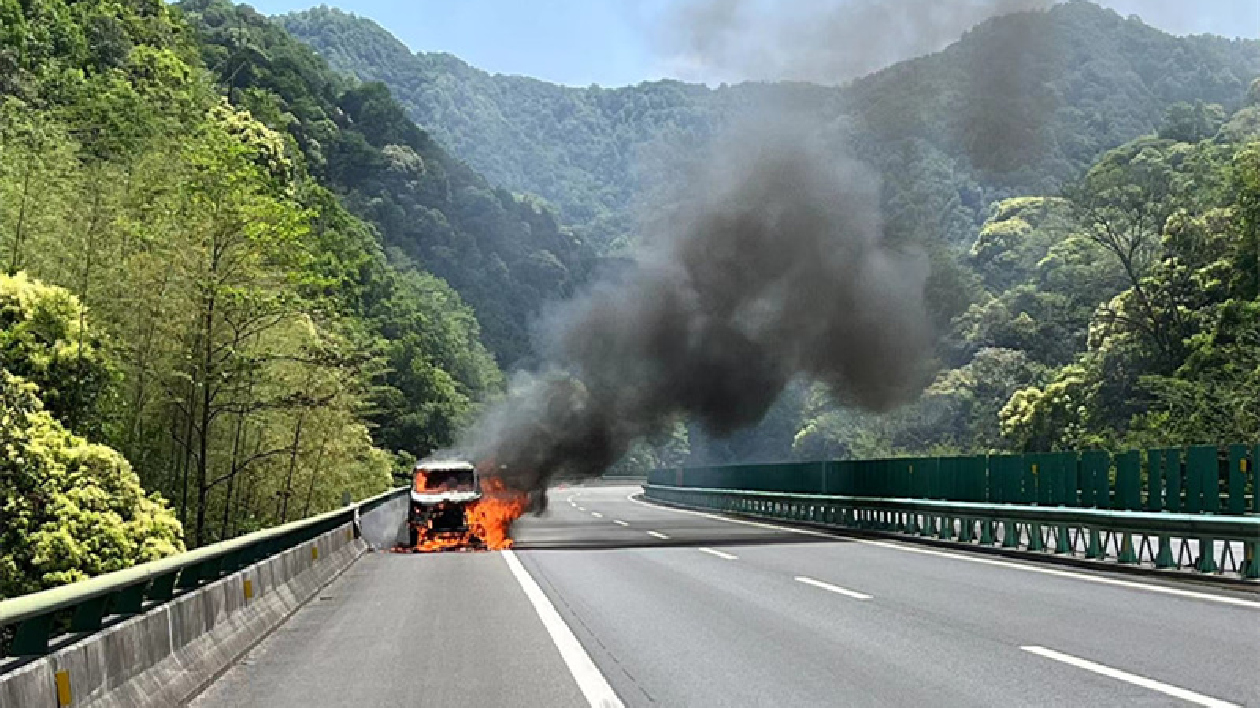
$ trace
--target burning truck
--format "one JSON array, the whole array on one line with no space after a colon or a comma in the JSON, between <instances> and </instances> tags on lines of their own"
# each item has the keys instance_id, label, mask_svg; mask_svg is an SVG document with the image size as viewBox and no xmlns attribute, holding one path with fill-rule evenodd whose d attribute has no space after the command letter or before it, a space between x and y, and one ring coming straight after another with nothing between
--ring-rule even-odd
<instances>
[{"instance_id":1,"label":"burning truck","mask_svg":"<svg viewBox=\"0 0 1260 708\"><path fill-rule=\"evenodd\" d=\"M398 550L417 552L432 552L450 550L498 550L510 548L512 543L509 533L511 523L524 512L528 503L527 495L508 489L498 476L484 475L470 462L459 460L445 461L425 461L417 464L413 471L407 520L409 538L407 546Z\"/></svg>"}]
</instances>

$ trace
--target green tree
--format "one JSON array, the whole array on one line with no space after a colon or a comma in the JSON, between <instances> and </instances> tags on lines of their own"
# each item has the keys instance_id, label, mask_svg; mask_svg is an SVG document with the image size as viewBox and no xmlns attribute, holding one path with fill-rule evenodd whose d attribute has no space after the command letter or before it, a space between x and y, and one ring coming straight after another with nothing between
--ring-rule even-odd
<instances>
[{"instance_id":1,"label":"green tree","mask_svg":"<svg viewBox=\"0 0 1260 708\"><path fill-rule=\"evenodd\" d=\"M128 462L112 449L90 443L68 431L41 407L36 386L0 369L0 445L5 453L0 456L0 563L0 599L28 593L182 552L181 526L160 496L146 495Z\"/></svg>"},{"instance_id":2,"label":"green tree","mask_svg":"<svg viewBox=\"0 0 1260 708\"><path fill-rule=\"evenodd\" d=\"M49 413L70 429L87 434L100 435L104 420L106 400L113 392L116 368L106 352L99 333L85 321L84 309L69 291L30 279L24 272L13 276L0 275L0 367L38 386L43 403Z\"/></svg>"}]
</instances>

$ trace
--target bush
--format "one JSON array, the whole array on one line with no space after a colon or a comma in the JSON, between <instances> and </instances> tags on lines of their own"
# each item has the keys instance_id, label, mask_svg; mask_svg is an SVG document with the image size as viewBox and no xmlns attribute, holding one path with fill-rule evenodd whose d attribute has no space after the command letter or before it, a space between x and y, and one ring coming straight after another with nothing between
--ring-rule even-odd
<instances>
[{"instance_id":1,"label":"bush","mask_svg":"<svg viewBox=\"0 0 1260 708\"><path fill-rule=\"evenodd\" d=\"M0 369L0 598L29 593L183 552L182 527L160 495L146 495L129 463L114 449L89 442L69 432L41 406L37 386Z\"/></svg>"}]
</instances>

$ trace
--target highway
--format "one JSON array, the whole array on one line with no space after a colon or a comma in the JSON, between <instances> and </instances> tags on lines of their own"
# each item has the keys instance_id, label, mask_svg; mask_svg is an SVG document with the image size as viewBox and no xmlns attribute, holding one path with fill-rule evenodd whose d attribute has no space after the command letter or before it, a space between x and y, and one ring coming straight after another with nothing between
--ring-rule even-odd
<instances>
[{"instance_id":1,"label":"highway","mask_svg":"<svg viewBox=\"0 0 1260 708\"><path fill-rule=\"evenodd\" d=\"M584 487L552 491L549 513L517 522L514 553L366 554L194 700L192 706L716 706L1075 706L1260 705L1260 595L1106 574L883 540L849 538L663 508L629 498L637 487Z\"/></svg>"}]
</instances>

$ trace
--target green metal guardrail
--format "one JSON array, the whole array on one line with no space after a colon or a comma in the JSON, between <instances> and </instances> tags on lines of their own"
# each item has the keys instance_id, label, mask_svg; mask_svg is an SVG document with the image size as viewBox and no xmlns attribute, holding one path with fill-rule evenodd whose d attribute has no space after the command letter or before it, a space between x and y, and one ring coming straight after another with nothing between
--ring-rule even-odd
<instances>
[{"instance_id":1,"label":"green metal guardrail","mask_svg":"<svg viewBox=\"0 0 1260 708\"><path fill-rule=\"evenodd\" d=\"M51 636L58 627L58 618L68 614L67 633L78 637L98 631L106 617L125 617L135 615L167 602L177 596L304 543L353 520L356 514L362 514L405 492L407 488L397 488L352 505L311 517L200 548L174 556L31 594L0 601L0 629L17 626L9 650L0 656L40 656L48 653Z\"/></svg>"},{"instance_id":2,"label":"green metal guardrail","mask_svg":"<svg viewBox=\"0 0 1260 708\"><path fill-rule=\"evenodd\" d=\"M1260 517L1093 509L1081 508L795 493L671 486L651 483L644 487L647 498L681 506L787 521L799 521L828 526L908 534L1016 550L1039 551L1075 555L1081 552L1086 559L1111 559L1129 566L1148 560L1158 568L1178 568L1188 565L1201 573L1237 572L1244 578L1260 578ZM1175 558L1172 549L1176 539L1178 548Z\"/></svg>"},{"instance_id":3,"label":"green metal guardrail","mask_svg":"<svg viewBox=\"0 0 1260 708\"><path fill-rule=\"evenodd\" d=\"M1099 450L1028 454L879 459L661 469L649 473L649 484L685 487L970 502L979 502L1139 511L1232 514L1260 513L1260 444L1135 450L1114 454Z\"/></svg>"}]
</instances>

